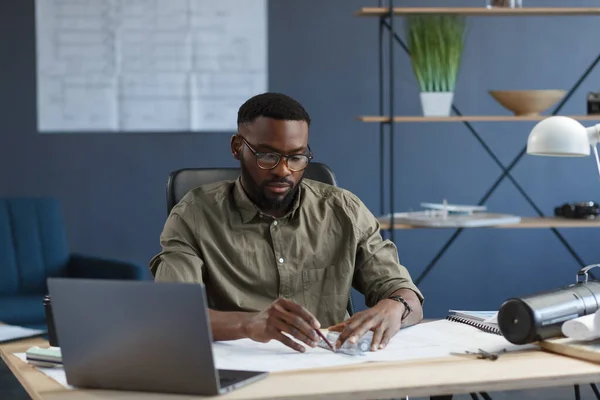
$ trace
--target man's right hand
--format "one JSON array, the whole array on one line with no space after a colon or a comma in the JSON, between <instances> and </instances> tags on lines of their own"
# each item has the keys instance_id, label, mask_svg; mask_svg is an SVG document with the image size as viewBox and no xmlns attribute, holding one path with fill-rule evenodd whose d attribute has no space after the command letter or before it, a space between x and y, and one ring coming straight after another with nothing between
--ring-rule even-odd
<instances>
[{"instance_id":1,"label":"man's right hand","mask_svg":"<svg viewBox=\"0 0 600 400\"><path fill-rule=\"evenodd\" d=\"M295 350L301 352L305 352L305 347L283 334L286 333L311 347L316 347L320 338L314 330L320 328L320 323L312 314L299 304L283 298L279 298L272 303L269 307L259 313L252 316L246 323L244 327L247 337L255 341L265 343L275 339Z\"/></svg>"}]
</instances>

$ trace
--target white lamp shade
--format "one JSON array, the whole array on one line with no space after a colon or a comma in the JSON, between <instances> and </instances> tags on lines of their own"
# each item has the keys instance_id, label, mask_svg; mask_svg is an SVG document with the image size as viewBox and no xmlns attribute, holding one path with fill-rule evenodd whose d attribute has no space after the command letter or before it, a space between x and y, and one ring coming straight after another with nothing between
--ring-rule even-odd
<instances>
[{"instance_id":1,"label":"white lamp shade","mask_svg":"<svg viewBox=\"0 0 600 400\"><path fill-rule=\"evenodd\" d=\"M533 155L556 156L590 156L590 144L586 128L577 121L571 118L562 116L552 116L541 121L533 128L529 136L527 144L527 153Z\"/></svg>"}]
</instances>

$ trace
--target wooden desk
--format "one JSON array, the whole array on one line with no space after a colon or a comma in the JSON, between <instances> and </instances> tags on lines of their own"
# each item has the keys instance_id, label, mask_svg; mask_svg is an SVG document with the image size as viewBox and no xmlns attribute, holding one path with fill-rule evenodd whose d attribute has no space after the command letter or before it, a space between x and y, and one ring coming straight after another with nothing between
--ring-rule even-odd
<instances>
[{"instance_id":1,"label":"wooden desk","mask_svg":"<svg viewBox=\"0 0 600 400\"><path fill-rule=\"evenodd\" d=\"M456 394L473 392L524 389L581 384L600 381L600 365L538 350L528 350L503 355L496 361L483 360L459 356L414 362L372 363L308 371L273 373L263 380L218 397L220 399L256 400L273 399L346 399L389 398L407 396L426 396L452 393ZM188 399L201 397L130 392L87 390L69 390L13 355L14 352L23 352L32 345L47 346L47 342L41 339L31 339L0 346L0 353L11 370L34 400L95 400L108 399L112 400L155 399Z\"/></svg>"}]
</instances>

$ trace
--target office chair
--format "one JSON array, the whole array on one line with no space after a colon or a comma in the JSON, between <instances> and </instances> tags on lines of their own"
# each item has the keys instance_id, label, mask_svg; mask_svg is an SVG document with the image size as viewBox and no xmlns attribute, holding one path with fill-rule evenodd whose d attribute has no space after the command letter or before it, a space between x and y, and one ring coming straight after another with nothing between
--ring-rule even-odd
<instances>
[{"instance_id":1,"label":"office chair","mask_svg":"<svg viewBox=\"0 0 600 400\"><path fill-rule=\"evenodd\" d=\"M169 175L166 188L166 193L167 215L169 215L173 207L191 190L199 186L210 183L226 180L236 180L240 174L240 168L231 167L229 168L185 168L174 171ZM311 162L306 169L304 175L305 178L336 186L337 182L335 176L332 171L327 165L316 162ZM354 315L354 310L351 293L348 300L347 309L350 316Z\"/></svg>"}]
</instances>

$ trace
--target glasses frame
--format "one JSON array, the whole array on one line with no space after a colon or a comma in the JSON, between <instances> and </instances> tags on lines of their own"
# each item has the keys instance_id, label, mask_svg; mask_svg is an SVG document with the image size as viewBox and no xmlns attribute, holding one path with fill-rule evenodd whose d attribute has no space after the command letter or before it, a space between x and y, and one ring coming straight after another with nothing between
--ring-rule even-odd
<instances>
[{"instance_id":1,"label":"glasses frame","mask_svg":"<svg viewBox=\"0 0 600 400\"><path fill-rule=\"evenodd\" d=\"M275 152L259 152L254 149L243 136L238 134L237 136L239 136L243 142L255 156L257 166L261 169L266 170L271 170L275 168L280 164L282 159L285 159L286 166L290 171L294 172L298 172L303 170L307 168L313 158L313 154L311 148L310 150L310 145L307 145L307 150L308 154L299 154L283 155L279 153ZM308 158L308 162L304 168L297 170L290 168L289 163L289 157L304 156ZM262 167L259 163L259 157L268 154L272 154L277 156L278 160L272 167L268 168Z\"/></svg>"}]
</instances>

